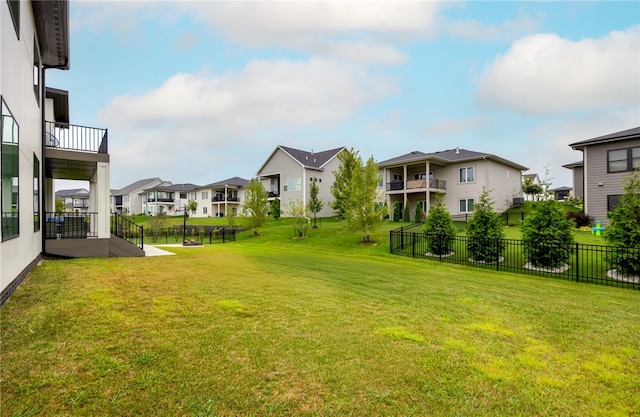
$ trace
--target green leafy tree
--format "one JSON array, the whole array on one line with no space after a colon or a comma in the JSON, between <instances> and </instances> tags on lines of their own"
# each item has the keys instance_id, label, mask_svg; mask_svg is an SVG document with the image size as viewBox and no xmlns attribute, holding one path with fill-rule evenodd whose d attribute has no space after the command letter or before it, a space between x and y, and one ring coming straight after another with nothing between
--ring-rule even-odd
<instances>
[{"instance_id":1,"label":"green leafy tree","mask_svg":"<svg viewBox=\"0 0 640 417\"><path fill-rule=\"evenodd\" d=\"M189 200L186 206L189 215L195 213L197 209L198 205L197 201L193 200Z\"/></svg>"},{"instance_id":2,"label":"green leafy tree","mask_svg":"<svg viewBox=\"0 0 640 417\"><path fill-rule=\"evenodd\" d=\"M572 252L572 246L574 242L573 236L574 222L566 218L562 205L554 200L542 200L532 204L530 213L525 218L521 226L525 257L532 266L543 268L557 268L563 266L568 260Z\"/></svg>"},{"instance_id":3,"label":"green leafy tree","mask_svg":"<svg viewBox=\"0 0 640 417\"><path fill-rule=\"evenodd\" d=\"M266 221L268 213L268 194L263 185L262 182L256 179L251 179L245 194L245 201L243 205L243 209L248 219L248 225L252 228L254 236L259 236L258 228L264 225Z\"/></svg>"},{"instance_id":4,"label":"green leafy tree","mask_svg":"<svg viewBox=\"0 0 640 417\"><path fill-rule=\"evenodd\" d=\"M611 255L609 261L612 267L618 270L619 273L628 276L636 276L640 275L640 175L639 171L635 171L626 181L624 189L626 193L621 196L618 204L613 211L608 214L610 221L609 225L605 229L603 234L605 239L614 246L614 250Z\"/></svg>"},{"instance_id":5,"label":"green leafy tree","mask_svg":"<svg viewBox=\"0 0 640 417\"><path fill-rule=\"evenodd\" d=\"M379 203L378 186L379 181L378 172L378 168L372 156L364 164L361 158L357 156L350 184L350 188L347 201L345 215L349 225L350 229L362 231L363 243L371 243L371 234L381 222L385 212L385 206Z\"/></svg>"},{"instance_id":6,"label":"green leafy tree","mask_svg":"<svg viewBox=\"0 0 640 417\"><path fill-rule=\"evenodd\" d=\"M294 201L290 201L287 207L286 214L292 217L294 221L294 226L295 236L299 238L306 237L306 227L309 221L310 213L308 209L301 200L296 200Z\"/></svg>"},{"instance_id":7,"label":"green leafy tree","mask_svg":"<svg viewBox=\"0 0 640 417\"><path fill-rule=\"evenodd\" d=\"M168 225L168 221L166 213L162 212L151 217L149 221L148 228L150 234L153 242L156 242L158 238L162 233L162 232L167 230Z\"/></svg>"},{"instance_id":8,"label":"green leafy tree","mask_svg":"<svg viewBox=\"0 0 640 417\"><path fill-rule=\"evenodd\" d=\"M310 188L310 197L307 206L308 211L313 214L313 222L314 220L313 229L317 228L317 213L323 208L324 204L323 200L318 198L319 188L316 181L312 181Z\"/></svg>"},{"instance_id":9,"label":"green leafy tree","mask_svg":"<svg viewBox=\"0 0 640 417\"><path fill-rule=\"evenodd\" d=\"M339 169L333 172L335 180L330 190L335 200L331 203L331 207L335 210L337 217L341 220L346 219L346 214L351 188L352 177L360 158L357 151L352 148L349 150L343 150L337 155L341 163L340 164Z\"/></svg>"},{"instance_id":10,"label":"green leafy tree","mask_svg":"<svg viewBox=\"0 0 640 417\"><path fill-rule=\"evenodd\" d=\"M533 196L533 199L536 200L538 195L541 195L544 191L542 186L539 184L533 182L533 178L531 177L525 177L522 189L525 194Z\"/></svg>"},{"instance_id":11,"label":"green leafy tree","mask_svg":"<svg viewBox=\"0 0 640 417\"><path fill-rule=\"evenodd\" d=\"M235 225L235 216L231 207L229 206L227 206L225 216L227 220L227 225L231 228L233 228Z\"/></svg>"},{"instance_id":12,"label":"green leafy tree","mask_svg":"<svg viewBox=\"0 0 640 417\"><path fill-rule=\"evenodd\" d=\"M408 202L406 202L404 206L403 215L403 219L402 217L403 222L410 222L410 210Z\"/></svg>"},{"instance_id":13,"label":"green leafy tree","mask_svg":"<svg viewBox=\"0 0 640 417\"><path fill-rule=\"evenodd\" d=\"M442 195L438 192L435 196L435 204L431 207L425 220L425 223L423 228L424 232L427 236L427 249L430 254L435 255L447 255L452 251L456 230L451 217L444 204Z\"/></svg>"},{"instance_id":14,"label":"green leafy tree","mask_svg":"<svg viewBox=\"0 0 640 417\"><path fill-rule=\"evenodd\" d=\"M467 222L466 228L468 239L468 249L470 257L475 261L494 262L499 259L504 247L504 230L500 216L494 212L493 202L489 197L488 191L483 186L483 190L474 206L474 211L473 215Z\"/></svg>"},{"instance_id":15,"label":"green leafy tree","mask_svg":"<svg viewBox=\"0 0 640 417\"><path fill-rule=\"evenodd\" d=\"M416 205L415 209L415 213L414 222L418 223L422 222L423 213L422 210L422 206L419 201Z\"/></svg>"},{"instance_id":16,"label":"green leafy tree","mask_svg":"<svg viewBox=\"0 0 640 417\"><path fill-rule=\"evenodd\" d=\"M277 196L271 203L271 214L274 219L277 220L281 217L281 202L280 200Z\"/></svg>"},{"instance_id":17,"label":"green leafy tree","mask_svg":"<svg viewBox=\"0 0 640 417\"><path fill-rule=\"evenodd\" d=\"M55 202L55 213L58 214L65 212L66 208L64 201L61 199L56 199Z\"/></svg>"}]
</instances>

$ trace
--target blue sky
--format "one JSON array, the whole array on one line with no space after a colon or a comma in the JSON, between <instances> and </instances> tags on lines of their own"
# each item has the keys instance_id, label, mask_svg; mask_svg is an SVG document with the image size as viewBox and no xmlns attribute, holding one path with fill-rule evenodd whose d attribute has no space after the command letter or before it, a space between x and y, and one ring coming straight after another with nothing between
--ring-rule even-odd
<instances>
[{"instance_id":1,"label":"blue sky","mask_svg":"<svg viewBox=\"0 0 640 417\"><path fill-rule=\"evenodd\" d=\"M343 146L356 148L362 156L383 160L413 151L434 152L457 147L494 154L524 165L544 178L546 170L553 187L571 185L571 174L561 165L582 159L580 152L572 150L567 144L640 125L640 2L423 2L409 1L255 2L173 1L95 2L71 0L71 70L47 72L47 85L69 90L71 123L108 128L111 159L111 188L121 188L141 178L158 177L176 183L189 182L202 185L235 176L251 178L277 145L317 151Z\"/></svg>"}]
</instances>

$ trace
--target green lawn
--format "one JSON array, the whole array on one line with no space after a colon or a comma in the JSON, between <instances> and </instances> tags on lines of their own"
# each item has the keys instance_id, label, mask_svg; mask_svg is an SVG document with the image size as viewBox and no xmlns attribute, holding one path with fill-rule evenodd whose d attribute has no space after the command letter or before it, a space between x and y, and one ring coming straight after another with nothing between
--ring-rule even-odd
<instances>
[{"instance_id":1,"label":"green lawn","mask_svg":"<svg viewBox=\"0 0 640 417\"><path fill-rule=\"evenodd\" d=\"M141 258L85 259L49 261L36 268L0 311L1 341L0 395L2 416L52 415L161 416L293 416L411 416L439 415L510 416L637 416L640 404L640 294L635 291L402 258L388 254L388 231L399 224L386 224L376 233L377 245L359 245L360 235L345 231L342 223L324 220L321 229L309 229L307 239L293 239L293 227L289 221L271 222L256 239L244 231L234 243L193 248L171 248L178 256Z\"/></svg>"}]
</instances>

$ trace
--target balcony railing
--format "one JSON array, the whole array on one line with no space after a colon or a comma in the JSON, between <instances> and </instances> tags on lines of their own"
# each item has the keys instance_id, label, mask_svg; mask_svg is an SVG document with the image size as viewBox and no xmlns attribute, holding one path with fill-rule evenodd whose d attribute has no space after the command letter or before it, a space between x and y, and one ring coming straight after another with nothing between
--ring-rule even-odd
<instances>
[{"instance_id":1,"label":"balcony railing","mask_svg":"<svg viewBox=\"0 0 640 417\"><path fill-rule=\"evenodd\" d=\"M421 189L426 189L427 179L419 179L417 180L410 180L406 181L406 190ZM405 182L401 180L394 180L387 183L387 191L400 191L405 189ZM430 189L437 189L446 190L446 181L437 179L430 179L428 183Z\"/></svg>"},{"instance_id":2,"label":"balcony railing","mask_svg":"<svg viewBox=\"0 0 640 417\"><path fill-rule=\"evenodd\" d=\"M279 197L279 195L280 195L278 191L268 191L268 197L270 198Z\"/></svg>"},{"instance_id":3,"label":"balcony railing","mask_svg":"<svg viewBox=\"0 0 640 417\"><path fill-rule=\"evenodd\" d=\"M433 189L440 189L445 190L446 188L446 181L444 180L434 179L430 179L429 182L429 187Z\"/></svg>"},{"instance_id":4,"label":"balcony railing","mask_svg":"<svg viewBox=\"0 0 640 417\"><path fill-rule=\"evenodd\" d=\"M215 196L212 198L212 202L237 202L239 201L237 197L229 197L225 199L225 197L223 196Z\"/></svg>"},{"instance_id":5,"label":"balcony railing","mask_svg":"<svg viewBox=\"0 0 640 417\"><path fill-rule=\"evenodd\" d=\"M46 239L61 239L97 237L97 213L61 213L47 212L45 219L45 235Z\"/></svg>"},{"instance_id":6,"label":"balcony railing","mask_svg":"<svg viewBox=\"0 0 640 417\"><path fill-rule=\"evenodd\" d=\"M174 199L170 198L149 198L148 197L147 202L154 202L171 203L175 203Z\"/></svg>"},{"instance_id":7,"label":"balcony railing","mask_svg":"<svg viewBox=\"0 0 640 417\"><path fill-rule=\"evenodd\" d=\"M108 153L108 140L107 129L98 128L74 125L63 123L46 121L46 137L45 146L49 148L87 152L100 153L104 154Z\"/></svg>"}]
</instances>

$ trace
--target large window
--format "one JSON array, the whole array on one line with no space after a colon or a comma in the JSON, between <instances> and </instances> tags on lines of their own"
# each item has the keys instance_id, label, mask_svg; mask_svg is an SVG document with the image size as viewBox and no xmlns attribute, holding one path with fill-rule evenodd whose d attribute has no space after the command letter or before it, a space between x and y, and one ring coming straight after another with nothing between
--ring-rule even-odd
<instances>
[{"instance_id":1,"label":"large window","mask_svg":"<svg viewBox=\"0 0 640 417\"><path fill-rule=\"evenodd\" d=\"M611 150L607 152L608 172L610 173L630 171L637 169L640 169L640 147L632 147L623 149Z\"/></svg>"},{"instance_id":2,"label":"large window","mask_svg":"<svg viewBox=\"0 0 640 417\"><path fill-rule=\"evenodd\" d=\"M297 191L301 190L301 178L293 178L291 179L285 179L284 184L283 191Z\"/></svg>"},{"instance_id":3,"label":"large window","mask_svg":"<svg viewBox=\"0 0 640 417\"><path fill-rule=\"evenodd\" d=\"M201 194L201 198L204 200L208 200L209 197L207 196L209 195L208 191L202 191Z\"/></svg>"},{"instance_id":4,"label":"large window","mask_svg":"<svg viewBox=\"0 0 640 417\"><path fill-rule=\"evenodd\" d=\"M0 203L2 215L2 239L3 241L19 236L19 154L18 150L19 142L19 127L17 123L3 99L1 99L1 115L0 130L2 135L1 142L1 157L2 161L1 178L1 201Z\"/></svg>"},{"instance_id":5,"label":"large window","mask_svg":"<svg viewBox=\"0 0 640 417\"><path fill-rule=\"evenodd\" d=\"M33 87L36 101L40 106L40 86L41 82L40 81L41 68L40 55L37 40L34 35L34 55L33 78Z\"/></svg>"},{"instance_id":6,"label":"large window","mask_svg":"<svg viewBox=\"0 0 640 417\"><path fill-rule=\"evenodd\" d=\"M20 38L20 0L7 0L15 31L19 40Z\"/></svg>"},{"instance_id":7,"label":"large window","mask_svg":"<svg viewBox=\"0 0 640 417\"><path fill-rule=\"evenodd\" d=\"M607 211L609 212L613 212L618 204L621 197L621 195L608 195L607 198Z\"/></svg>"},{"instance_id":8,"label":"large window","mask_svg":"<svg viewBox=\"0 0 640 417\"><path fill-rule=\"evenodd\" d=\"M462 183L471 183L475 181L475 174L474 172L475 170L473 166L471 167L464 167L459 169L459 182Z\"/></svg>"},{"instance_id":9,"label":"large window","mask_svg":"<svg viewBox=\"0 0 640 417\"><path fill-rule=\"evenodd\" d=\"M459 212L462 213L470 213L474 211L474 206L475 202L473 198L468 198L470 199L460 199L459 202Z\"/></svg>"},{"instance_id":10,"label":"large window","mask_svg":"<svg viewBox=\"0 0 640 417\"><path fill-rule=\"evenodd\" d=\"M34 232L40 231L40 196L39 192L40 188L40 165L39 160L35 154L33 156L33 202L34 224Z\"/></svg>"}]
</instances>

